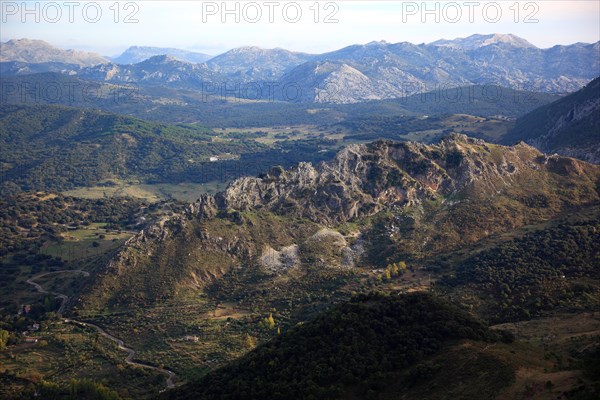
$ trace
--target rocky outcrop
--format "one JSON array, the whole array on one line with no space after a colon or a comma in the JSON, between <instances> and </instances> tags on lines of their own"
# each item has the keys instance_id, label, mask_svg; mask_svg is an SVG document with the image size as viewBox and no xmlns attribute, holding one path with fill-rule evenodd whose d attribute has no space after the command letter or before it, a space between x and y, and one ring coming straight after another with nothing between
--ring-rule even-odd
<instances>
[{"instance_id":1,"label":"rocky outcrop","mask_svg":"<svg viewBox=\"0 0 600 400\"><path fill-rule=\"evenodd\" d=\"M168 300L184 288L194 291L232 271L242 268L258 268L262 274L277 276L304 272L311 269L352 267L356 265L383 265L400 252L411 255L446 251L516 227L551 219L569 207L597 204L600 199L600 167L571 158L544 154L523 142L509 148L454 133L434 145L383 141L349 146L338 153L334 159L315 165L303 163L292 169L274 168L264 176L240 178L231 183L226 190L214 196L204 195L183 212L161 220L130 238L97 277L95 285L82 301L92 307ZM357 221L358 230L343 236L337 228L347 221ZM362 224L364 217L373 217L370 223Z\"/></svg>"},{"instance_id":2,"label":"rocky outcrop","mask_svg":"<svg viewBox=\"0 0 600 400\"><path fill-rule=\"evenodd\" d=\"M307 218L313 221L332 225L374 214L385 208L417 205L426 200L433 200L451 195L473 184L491 194L509 182L513 176L539 168L534 160L542 154L524 143L510 148L501 148L463 135L455 134L447 137L436 145L379 141L366 145L351 145L339 152L333 160L314 166L309 163L300 163L296 168L285 170L277 167L262 177L245 177L232 182L224 192L218 194L214 200L202 199L192 207L199 216L204 216L207 211L198 211L211 204L211 213L215 214L214 207L243 211L264 208L274 212Z\"/></svg>"},{"instance_id":3,"label":"rocky outcrop","mask_svg":"<svg viewBox=\"0 0 600 400\"><path fill-rule=\"evenodd\" d=\"M212 218L216 215L218 211L218 207L214 197L207 194L203 194L197 201L189 205L186 211L187 214L195 216L201 219L208 219Z\"/></svg>"}]
</instances>

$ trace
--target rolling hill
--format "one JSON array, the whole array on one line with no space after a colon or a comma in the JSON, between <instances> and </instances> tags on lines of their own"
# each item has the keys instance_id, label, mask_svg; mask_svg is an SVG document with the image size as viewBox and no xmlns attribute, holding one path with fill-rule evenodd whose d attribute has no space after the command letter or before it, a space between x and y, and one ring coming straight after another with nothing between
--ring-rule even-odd
<instances>
[{"instance_id":1,"label":"rolling hill","mask_svg":"<svg viewBox=\"0 0 600 400\"><path fill-rule=\"evenodd\" d=\"M149 181L158 180L176 181L190 172L195 176L201 176L198 170L202 161L213 155L225 152L244 152L257 149L259 144L234 142L225 144L211 143L210 129L186 125L170 125L148 122L129 117L95 111L53 106L2 106L0 110L0 132L2 176L3 190L38 190L46 188L61 189L91 185L105 180L135 178Z\"/></svg>"},{"instance_id":2,"label":"rolling hill","mask_svg":"<svg viewBox=\"0 0 600 400\"><path fill-rule=\"evenodd\" d=\"M356 129L352 134L366 134L370 132L377 134L372 139L391 134L397 134L391 139L398 139L397 135L410 129L410 125L401 121L419 115L433 115L463 114L487 117L501 116L510 119L518 117L538 107L559 99L558 95L517 90L491 85L439 89L432 92L408 95L399 99L379 100L349 104L323 104L316 108L312 103L274 101L244 101L240 99L223 97L219 91L206 92L165 87L140 85L133 82L101 82L76 76L69 76L55 72L3 77L0 81L0 100L6 104L60 104L65 106L98 109L114 113L131 115L141 119L175 123L196 123L210 127L237 127L241 128L273 126L311 125L325 127L329 130L336 130L339 124L345 128ZM147 62L151 65L173 63L173 69L178 65L179 61L159 56ZM398 129L390 130L389 126L382 126L382 117L398 120ZM136 66L125 66L126 69L117 68L113 72L127 76L136 70ZM147 79L158 83L163 77L154 76ZM4 62L3 67L15 67Z\"/></svg>"}]
</instances>

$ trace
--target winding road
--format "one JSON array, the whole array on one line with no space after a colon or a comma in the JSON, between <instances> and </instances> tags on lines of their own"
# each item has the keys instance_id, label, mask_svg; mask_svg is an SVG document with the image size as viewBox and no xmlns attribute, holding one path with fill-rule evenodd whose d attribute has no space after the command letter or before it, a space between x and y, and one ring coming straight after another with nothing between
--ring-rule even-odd
<instances>
[{"instance_id":1,"label":"winding road","mask_svg":"<svg viewBox=\"0 0 600 400\"><path fill-rule=\"evenodd\" d=\"M63 314L66 304L68 300L68 296L60 293L49 292L42 288L42 286L33 281L35 280L48 275L64 273L82 273L85 277L89 277L89 272L81 270L62 270L58 271L55 271L43 273L37 275L25 281L36 288L38 292L45 294L51 294L62 300L61 305L56 313Z\"/></svg>"},{"instance_id":2,"label":"winding road","mask_svg":"<svg viewBox=\"0 0 600 400\"><path fill-rule=\"evenodd\" d=\"M156 371L161 373L167 375L166 385L168 389L175 388L174 379L176 375L173 371L140 362L133 361L136 353L133 349L126 346L124 341L106 332L105 330L98 326L90 323L79 321L67 318L64 322L95 329L101 335L116 343L119 349L124 351L128 354L124 362L131 365ZM47 272L36 275L25 282L35 287L37 291L43 294L50 294L60 298L62 302L60 307L57 313L62 314L68 301L69 297L63 294L54 292L50 292L46 290L39 284L34 281L47 275L65 273L79 273L89 278L89 272L81 270L61 270L59 271Z\"/></svg>"}]
</instances>

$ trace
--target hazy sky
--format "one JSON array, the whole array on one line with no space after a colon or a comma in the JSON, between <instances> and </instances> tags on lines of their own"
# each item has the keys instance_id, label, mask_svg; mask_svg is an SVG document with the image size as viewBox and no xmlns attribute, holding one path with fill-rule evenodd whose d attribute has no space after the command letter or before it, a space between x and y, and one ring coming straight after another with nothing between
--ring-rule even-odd
<instances>
[{"instance_id":1,"label":"hazy sky","mask_svg":"<svg viewBox=\"0 0 600 400\"><path fill-rule=\"evenodd\" d=\"M596 0L586 1L454 1L308 1L283 1L104 1L92 2L84 1L28 2L25 11L21 1L0 1L0 36L2 41L19 38L43 39L59 47L93 51L106 55L115 55L132 45L173 47L215 54L237 47L251 45L267 48L280 47L292 50L310 52L325 52L356 43L365 43L375 40L393 42L408 41L414 43L430 42L442 38L450 39L478 33L512 33L522 37L539 47L580 42L596 42L600 40L600 2Z\"/></svg>"}]
</instances>

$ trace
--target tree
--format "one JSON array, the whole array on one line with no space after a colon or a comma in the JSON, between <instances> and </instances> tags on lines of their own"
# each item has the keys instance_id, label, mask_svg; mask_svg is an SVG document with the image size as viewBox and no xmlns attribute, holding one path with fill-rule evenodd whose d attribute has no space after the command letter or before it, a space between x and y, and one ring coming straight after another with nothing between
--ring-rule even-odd
<instances>
[{"instance_id":1,"label":"tree","mask_svg":"<svg viewBox=\"0 0 600 400\"><path fill-rule=\"evenodd\" d=\"M407 269L407 265L405 261L401 261L398 263L399 273L401 275L405 273Z\"/></svg>"},{"instance_id":2,"label":"tree","mask_svg":"<svg viewBox=\"0 0 600 400\"><path fill-rule=\"evenodd\" d=\"M256 339L252 336L248 334L246 334L245 340L245 344L248 349L250 350L256 347Z\"/></svg>"},{"instance_id":3,"label":"tree","mask_svg":"<svg viewBox=\"0 0 600 400\"><path fill-rule=\"evenodd\" d=\"M384 273L384 277L386 281L392 280L391 279L391 273L390 268L386 268L385 272Z\"/></svg>"},{"instance_id":4,"label":"tree","mask_svg":"<svg viewBox=\"0 0 600 400\"><path fill-rule=\"evenodd\" d=\"M264 320L264 324L266 328L271 330L274 329L275 325L275 322L271 312L268 318L265 318Z\"/></svg>"},{"instance_id":5,"label":"tree","mask_svg":"<svg viewBox=\"0 0 600 400\"><path fill-rule=\"evenodd\" d=\"M44 300L44 310L48 312L51 311L53 311L55 308L55 304L54 299L49 296L46 296Z\"/></svg>"},{"instance_id":6,"label":"tree","mask_svg":"<svg viewBox=\"0 0 600 400\"><path fill-rule=\"evenodd\" d=\"M9 336L9 332L5 330L0 329L0 351L4 350L8 341Z\"/></svg>"}]
</instances>

